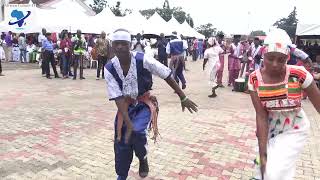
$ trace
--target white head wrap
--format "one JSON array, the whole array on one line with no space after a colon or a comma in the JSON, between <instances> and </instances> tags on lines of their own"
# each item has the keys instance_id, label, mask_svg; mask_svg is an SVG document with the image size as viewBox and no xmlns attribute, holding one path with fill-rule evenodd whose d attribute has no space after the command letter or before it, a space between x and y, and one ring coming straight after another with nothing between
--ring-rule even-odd
<instances>
[{"instance_id":1,"label":"white head wrap","mask_svg":"<svg viewBox=\"0 0 320 180\"><path fill-rule=\"evenodd\" d=\"M214 45L218 45L218 42L215 37L210 37L208 40L208 44L212 46Z\"/></svg>"},{"instance_id":2,"label":"white head wrap","mask_svg":"<svg viewBox=\"0 0 320 180\"><path fill-rule=\"evenodd\" d=\"M265 48L264 49L264 53L273 52L278 52L288 55L290 51L289 48L289 47L292 43L290 38L288 34L284 30L280 29L275 29L269 32L267 36L265 40L264 39L264 44Z\"/></svg>"},{"instance_id":3,"label":"white head wrap","mask_svg":"<svg viewBox=\"0 0 320 180\"><path fill-rule=\"evenodd\" d=\"M123 29L119 30L118 30L113 33L111 39L113 41L126 41L131 42L131 36L129 32L125 30L121 30Z\"/></svg>"}]
</instances>

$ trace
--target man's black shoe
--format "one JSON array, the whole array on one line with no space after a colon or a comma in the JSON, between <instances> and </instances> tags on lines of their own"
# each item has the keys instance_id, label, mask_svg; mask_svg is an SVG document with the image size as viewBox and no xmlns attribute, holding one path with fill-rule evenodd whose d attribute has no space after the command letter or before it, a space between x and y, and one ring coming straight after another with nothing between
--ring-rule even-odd
<instances>
[{"instance_id":1,"label":"man's black shoe","mask_svg":"<svg viewBox=\"0 0 320 180\"><path fill-rule=\"evenodd\" d=\"M144 178L148 176L149 170L148 161L146 157L144 160L140 160L139 171L139 176L142 178Z\"/></svg>"}]
</instances>

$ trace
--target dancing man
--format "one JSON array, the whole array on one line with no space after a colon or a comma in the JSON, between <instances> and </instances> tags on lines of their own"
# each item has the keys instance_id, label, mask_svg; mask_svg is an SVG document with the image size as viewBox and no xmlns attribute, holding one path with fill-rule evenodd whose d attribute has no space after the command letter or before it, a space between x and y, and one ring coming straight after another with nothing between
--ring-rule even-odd
<instances>
[{"instance_id":1,"label":"dancing man","mask_svg":"<svg viewBox=\"0 0 320 180\"><path fill-rule=\"evenodd\" d=\"M119 29L114 32L112 36L112 48L115 55L105 67L105 77L107 84L110 100L114 100L117 106L118 110L115 122L115 140L114 144L115 160L115 168L118 176L118 180L124 180L127 178L134 152L140 161L139 174L142 177L147 177L149 170L146 145L147 141L146 131L150 123L156 140L158 133L157 123L158 111L158 104L155 96L150 96L150 91L152 87L152 74L156 75L165 80L170 87L176 91L181 101L182 110L186 108L191 112L197 111L197 105L189 100L171 76L171 70L150 56L144 56L144 54L139 52L130 52L131 42L131 36L127 30ZM133 132L127 132L131 124L133 128ZM128 140L124 134L132 133ZM120 127L117 123L121 123ZM121 132L117 132L119 128ZM121 137L118 139L119 133ZM122 123L124 122L131 122L129 123Z\"/></svg>"}]
</instances>

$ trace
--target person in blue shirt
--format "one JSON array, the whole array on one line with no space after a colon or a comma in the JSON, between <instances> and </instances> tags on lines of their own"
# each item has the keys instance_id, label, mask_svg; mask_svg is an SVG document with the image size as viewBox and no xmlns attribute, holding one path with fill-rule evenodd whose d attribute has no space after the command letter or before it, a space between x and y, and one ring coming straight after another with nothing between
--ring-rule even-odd
<instances>
[{"instance_id":1,"label":"person in blue shirt","mask_svg":"<svg viewBox=\"0 0 320 180\"><path fill-rule=\"evenodd\" d=\"M203 49L203 44L204 44L203 40L200 39L198 42L198 50L197 48L198 52L198 55L199 59L203 59L204 55L203 52L204 54Z\"/></svg>"},{"instance_id":2,"label":"person in blue shirt","mask_svg":"<svg viewBox=\"0 0 320 180\"><path fill-rule=\"evenodd\" d=\"M173 74L174 78L179 85L179 81L181 81L182 85L182 89L185 89L186 87L186 80L184 76L183 71L185 66L184 53L185 51L188 47L187 43L186 43L180 39L178 37L176 32L173 32L172 35L172 40L167 44L166 49L167 54L171 56L170 67L173 71Z\"/></svg>"},{"instance_id":3,"label":"person in blue shirt","mask_svg":"<svg viewBox=\"0 0 320 180\"><path fill-rule=\"evenodd\" d=\"M43 56L43 63L47 79L51 79L50 74L50 62L53 69L55 76L55 78L60 78L57 72L55 62L53 50L54 50L54 45L51 38L51 33L47 33L46 36L42 42Z\"/></svg>"}]
</instances>

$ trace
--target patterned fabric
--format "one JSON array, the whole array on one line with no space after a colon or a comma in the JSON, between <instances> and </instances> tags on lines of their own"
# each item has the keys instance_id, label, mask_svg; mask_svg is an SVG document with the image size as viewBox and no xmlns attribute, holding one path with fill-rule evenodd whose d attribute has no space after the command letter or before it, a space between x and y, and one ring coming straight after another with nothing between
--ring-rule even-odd
<instances>
[{"instance_id":1,"label":"patterned fabric","mask_svg":"<svg viewBox=\"0 0 320 180\"><path fill-rule=\"evenodd\" d=\"M96 43L97 44L96 49L97 47L97 54L101 56L107 57L108 53L109 45L109 41L106 39L99 38Z\"/></svg>"},{"instance_id":2,"label":"patterned fabric","mask_svg":"<svg viewBox=\"0 0 320 180\"><path fill-rule=\"evenodd\" d=\"M230 47L230 53L231 53L228 57L228 69L229 71L234 70L239 70L241 68L241 64L240 59L243 55L243 47L240 43L236 46L233 42Z\"/></svg>"},{"instance_id":3,"label":"patterned fabric","mask_svg":"<svg viewBox=\"0 0 320 180\"><path fill-rule=\"evenodd\" d=\"M110 101L115 99L124 96L128 96L134 99L136 99L140 93L139 94L138 77L138 73L143 73L137 71L137 61L135 58L137 53L132 52L132 57L130 67L128 72L126 76L124 76L119 60L116 56L106 65L104 70L105 74L105 78L107 82L107 87L109 95ZM148 56L144 56L143 61L143 68L149 71L150 73L160 77L160 78L165 79L171 75L171 70L153 58ZM115 71L115 73L121 81L121 86L118 82L115 77L111 74L110 69L107 69L106 67L112 65Z\"/></svg>"},{"instance_id":4,"label":"patterned fabric","mask_svg":"<svg viewBox=\"0 0 320 180\"><path fill-rule=\"evenodd\" d=\"M283 110L287 109L289 110L296 109L301 107L302 88L306 88L312 83L313 79L312 75L308 72L302 67L288 65L286 69L286 76L284 81L280 83L276 84L267 84L263 83L263 81L260 70L257 70L251 74L249 78L249 82L248 86L250 91L257 91L261 101L263 105L268 111L277 110Z\"/></svg>"},{"instance_id":5,"label":"patterned fabric","mask_svg":"<svg viewBox=\"0 0 320 180\"><path fill-rule=\"evenodd\" d=\"M293 44L292 43L290 38L286 31L282 30L284 29L279 29L277 28L275 29L274 29L270 32L268 34L265 40L264 41L264 48L265 52L263 53L273 52L277 52L282 53L288 55L290 50L289 49L289 45Z\"/></svg>"},{"instance_id":6,"label":"patterned fabric","mask_svg":"<svg viewBox=\"0 0 320 180\"><path fill-rule=\"evenodd\" d=\"M310 86L313 80L312 75L302 67L287 65L286 68L286 75L283 82L275 84L270 84L264 83L261 74L261 70L259 69L253 72L249 77L248 88L252 91L256 91L260 99L263 106L268 111L268 118L269 128L267 149L268 159L266 169L265 180L288 180L293 179L294 175L295 163L300 154L303 149L303 146L306 141L308 132L310 125L309 121L305 113L301 107L302 90ZM256 179L261 179L260 167L256 167L257 171Z\"/></svg>"}]
</instances>

